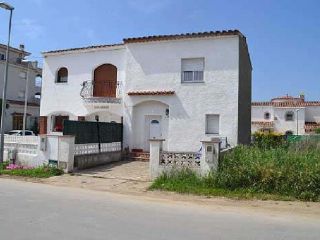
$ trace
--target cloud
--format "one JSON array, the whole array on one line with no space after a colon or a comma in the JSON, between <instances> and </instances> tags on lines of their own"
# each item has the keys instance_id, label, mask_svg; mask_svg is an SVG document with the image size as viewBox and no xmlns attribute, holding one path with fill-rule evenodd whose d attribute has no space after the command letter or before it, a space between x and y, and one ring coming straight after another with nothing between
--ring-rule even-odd
<instances>
[{"instance_id":1,"label":"cloud","mask_svg":"<svg viewBox=\"0 0 320 240\"><path fill-rule=\"evenodd\" d=\"M157 1L143 0L131 0L130 2L129 0L129 5L132 9L133 8L138 11L142 12L146 14L150 14L161 10L165 8L170 5L170 1L168 0Z\"/></svg>"},{"instance_id":2,"label":"cloud","mask_svg":"<svg viewBox=\"0 0 320 240\"><path fill-rule=\"evenodd\" d=\"M35 20L27 18L19 20L15 23L15 26L19 34L23 35L30 39L36 39L42 36L44 32L44 29L42 25L38 24Z\"/></svg>"}]
</instances>

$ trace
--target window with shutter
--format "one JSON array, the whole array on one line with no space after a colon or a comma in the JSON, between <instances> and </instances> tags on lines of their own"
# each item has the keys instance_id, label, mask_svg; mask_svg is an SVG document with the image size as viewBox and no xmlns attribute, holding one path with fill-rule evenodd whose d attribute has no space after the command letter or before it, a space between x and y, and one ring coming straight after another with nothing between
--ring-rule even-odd
<instances>
[{"instance_id":1,"label":"window with shutter","mask_svg":"<svg viewBox=\"0 0 320 240\"><path fill-rule=\"evenodd\" d=\"M219 134L219 115L215 114L207 114L206 117L206 134Z\"/></svg>"},{"instance_id":2,"label":"window with shutter","mask_svg":"<svg viewBox=\"0 0 320 240\"><path fill-rule=\"evenodd\" d=\"M203 79L204 71L204 58L191 58L187 59L182 59L181 62L181 81L184 82L202 82L204 78Z\"/></svg>"}]
</instances>

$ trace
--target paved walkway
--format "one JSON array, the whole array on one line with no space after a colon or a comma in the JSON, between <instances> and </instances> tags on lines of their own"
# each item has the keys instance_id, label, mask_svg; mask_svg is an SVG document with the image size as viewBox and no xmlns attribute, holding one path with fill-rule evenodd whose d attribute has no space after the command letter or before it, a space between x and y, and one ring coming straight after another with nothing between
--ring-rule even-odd
<instances>
[{"instance_id":1,"label":"paved walkway","mask_svg":"<svg viewBox=\"0 0 320 240\"><path fill-rule=\"evenodd\" d=\"M123 192L134 193L141 193L146 191L151 182L150 182L148 169L149 167L149 162L135 161L124 161L120 162L114 163L89 169L78 171L72 174L66 174L62 176L53 177L45 180L42 182L60 186L77 187L88 189L104 191L109 191L123 193Z\"/></svg>"}]
</instances>

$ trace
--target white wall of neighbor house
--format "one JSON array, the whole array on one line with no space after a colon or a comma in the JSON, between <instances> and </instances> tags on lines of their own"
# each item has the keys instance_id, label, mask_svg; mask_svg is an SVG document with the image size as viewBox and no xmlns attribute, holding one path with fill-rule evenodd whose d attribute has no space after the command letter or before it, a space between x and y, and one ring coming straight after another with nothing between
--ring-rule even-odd
<instances>
[{"instance_id":1,"label":"white wall of neighbor house","mask_svg":"<svg viewBox=\"0 0 320 240\"><path fill-rule=\"evenodd\" d=\"M290 130L293 134L297 134L297 109L299 109L298 114L298 134L305 134L305 129L306 113L308 108L292 108L265 106L252 106L252 121L273 121L273 127L274 131L281 133L285 133ZM254 133L262 128L257 125L252 123L251 129L252 133ZM286 119L286 112L293 112L293 121L287 121ZM270 120L263 119L266 112L270 112Z\"/></svg>"},{"instance_id":2,"label":"white wall of neighbor house","mask_svg":"<svg viewBox=\"0 0 320 240\"><path fill-rule=\"evenodd\" d=\"M24 101L25 97L26 79L27 74L27 70L26 66L17 64L9 64L8 72L7 95L7 99L14 100ZM35 84L35 80L38 74L37 70L30 69L29 73L28 92L28 101L31 102L39 102L39 99L36 99L35 96L36 93L40 92L41 88ZM4 61L0 61L0 76L4 76L3 75L5 68L5 63ZM2 92L3 85L3 81L0 81L0 88Z\"/></svg>"},{"instance_id":3,"label":"white wall of neighbor house","mask_svg":"<svg viewBox=\"0 0 320 240\"><path fill-rule=\"evenodd\" d=\"M307 106L305 109L305 121L308 122L315 122L320 123L320 106Z\"/></svg>"},{"instance_id":4,"label":"white wall of neighbor house","mask_svg":"<svg viewBox=\"0 0 320 240\"><path fill-rule=\"evenodd\" d=\"M221 37L167 41L127 44L127 56L125 92L133 90L174 90L176 94L169 96L124 96L125 107L124 116L125 129L124 146L134 147L135 140L132 133L137 123L132 121L135 111L134 107L140 103L150 101L159 101L169 106L169 128L166 146L168 150L183 151L198 151L201 145L200 141L217 136L226 137L231 145L236 145L238 141L238 99L239 77L239 40L238 36ZM204 58L204 81L200 83L181 83L181 60L186 58ZM206 114L218 114L220 118L219 134L205 134L205 120Z\"/></svg>"},{"instance_id":5,"label":"white wall of neighbor house","mask_svg":"<svg viewBox=\"0 0 320 240\"><path fill-rule=\"evenodd\" d=\"M13 117L16 112L22 116L23 116L24 109L24 105L21 105L9 104L9 108L6 109L5 114L4 126L5 132L7 132L11 130L16 130L14 129L13 128ZM35 119L39 117L39 107L33 106L28 106L27 111L27 120L26 129L28 129L32 130L32 129Z\"/></svg>"},{"instance_id":6,"label":"white wall of neighbor house","mask_svg":"<svg viewBox=\"0 0 320 240\"><path fill-rule=\"evenodd\" d=\"M43 70L43 78L42 91L43 95L41 101L41 108L40 112L41 116L47 116L62 109L71 115L80 116L86 116L98 111L107 111L109 110L93 108L90 104L85 104L80 95L80 92L82 88L81 84L85 81L93 80L93 71L99 66L103 64L112 64L117 67L117 80L124 83L125 75L125 49L122 45L117 47L101 49L97 50L73 52L67 52L63 54L46 56L44 59ZM64 83L56 83L56 77L57 71L62 67L66 67L68 70L68 82ZM120 103L119 106L121 108Z\"/></svg>"},{"instance_id":7,"label":"white wall of neighbor house","mask_svg":"<svg viewBox=\"0 0 320 240\"><path fill-rule=\"evenodd\" d=\"M252 121L273 121L274 119L274 110L272 106L252 106L251 110L253 111L251 113ZM268 120L264 118L265 113L270 113L270 119Z\"/></svg>"},{"instance_id":8,"label":"white wall of neighbor house","mask_svg":"<svg viewBox=\"0 0 320 240\"><path fill-rule=\"evenodd\" d=\"M304 134L305 132L304 128L305 124L305 108L275 108L274 111L277 120L275 120L275 131L283 133L285 133L290 130L293 134L297 134L297 115L298 117L298 134ZM293 115L293 120L291 121L287 121L285 116L287 112L291 112L295 115ZM297 114L296 110L299 109L298 113Z\"/></svg>"}]
</instances>

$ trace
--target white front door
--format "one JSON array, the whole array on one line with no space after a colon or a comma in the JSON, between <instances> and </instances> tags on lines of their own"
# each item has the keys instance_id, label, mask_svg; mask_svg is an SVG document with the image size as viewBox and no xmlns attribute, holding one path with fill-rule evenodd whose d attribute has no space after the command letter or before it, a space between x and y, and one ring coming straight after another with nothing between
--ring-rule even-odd
<instances>
[{"instance_id":1,"label":"white front door","mask_svg":"<svg viewBox=\"0 0 320 240\"><path fill-rule=\"evenodd\" d=\"M145 137L145 151L149 151L150 147L149 139L158 139L162 138L161 123L161 116L159 115L156 115L152 116L146 116Z\"/></svg>"}]
</instances>

